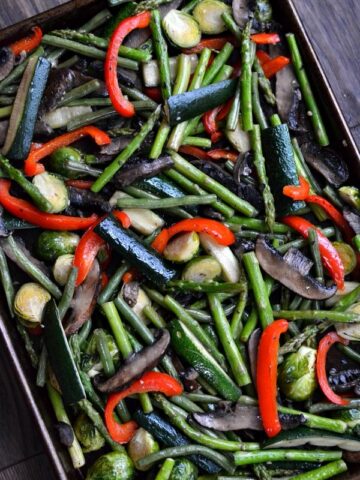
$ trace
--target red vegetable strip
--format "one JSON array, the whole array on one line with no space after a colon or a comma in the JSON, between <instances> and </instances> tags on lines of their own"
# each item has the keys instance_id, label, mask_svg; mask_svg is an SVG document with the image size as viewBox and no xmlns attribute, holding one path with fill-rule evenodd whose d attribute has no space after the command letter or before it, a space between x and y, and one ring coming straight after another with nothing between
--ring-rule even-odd
<instances>
[{"instance_id":1,"label":"red vegetable strip","mask_svg":"<svg viewBox=\"0 0 360 480\"><path fill-rule=\"evenodd\" d=\"M271 78L274 75L279 71L290 63L290 59L288 57L282 56L278 56L263 64L262 66L264 73L267 78Z\"/></svg>"},{"instance_id":2,"label":"red vegetable strip","mask_svg":"<svg viewBox=\"0 0 360 480\"><path fill-rule=\"evenodd\" d=\"M278 359L279 341L280 335L288 330L288 322L283 319L279 319L267 326L264 330L260 339L257 356L257 368L256 379L260 413L265 431L268 437L275 437L281 430L281 426L278 415L277 404L277 373Z\"/></svg>"},{"instance_id":3,"label":"red vegetable strip","mask_svg":"<svg viewBox=\"0 0 360 480\"><path fill-rule=\"evenodd\" d=\"M162 102L162 96L161 89L157 87L145 87L144 90L145 95L146 95L153 100L157 102Z\"/></svg>"},{"instance_id":4,"label":"red vegetable strip","mask_svg":"<svg viewBox=\"0 0 360 480\"><path fill-rule=\"evenodd\" d=\"M288 185L283 187L283 194L293 199L294 200L305 200L308 198L310 190L310 186L306 179L304 177L300 176L299 177L299 181L300 185Z\"/></svg>"},{"instance_id":5,"label":"red vegetable strip","mask_svg":"<svg viewBox=\"0 0 360 480\"><path fill-rule=\"evenodd\" d=\"M196 46L189 49L183 49L183 53L188 54L193 54L200 53L203 49L208 48L214 50L221 50L227 42L234 43L232 44L236 43L236 41L233 36L226 36L224 37L218 37L205 39L200 41Z\"/></svg>"},{"instance_id":6,"label":"red vegetable strip","mask_svg":"<svg viewBox=\"0 0 360 480\"><path fill-rule=\"evenodd\" d=\"M134 434L137 427L137 425L133 420L124 424L119 424L113 417L114 410L118 403L127 397L134 394L152 392L159 392L164 394L167 396L173 396L180 395L183 390L182 386L176 379L166 374L152 371L144 374L140 379L136 381L128 388L118 393L113 394L109 396L105 409L105 418L106 426L112 439L117 442L123 444L128 443Z\"/></svg>"},{"instance_id":7,"label":"red vegetable strip","mask_svg":"<svg viewBox=\"0 0 360 480\"><path fill-rule=\"evenodd\" d=\"M221 245L229 246L235 242L235 237L232 231L223 224L215 220L204 218L193 218L191 219L186 219L178 222L167 229L163 229L153 242L151 246L160 253L163 252L169 240L174 236L180 233L191 232L206 233L216 240Z\"/></svg>"},{"instance_id":8,"label":"red vegetable strip","mask_svg":"<svg viewBox=\"0 0 360 480\"><path fill-rule=\"evenodd\" d=\"M135 109L132 103L124 97L120 88L117 75L117 62L119 49L125 37L136 28L145 28L150 24L151 16L151 12L143 12L135 16L129 17L120 22L114 31L109 42L109 44L105 60L105 83L112 103L116 111L122 116L127 117L131 117L135 115Z\"/></svg>"},{"instance_id":9,"label":"red vegetable strip","mask_svg":"<svg viewBox=\"0 0 360 480\"><path fill-rule=\"evenodd\" d=\"M229 160L235 163L239 156L239 153L235 152L236 151L231 151L224 149L215 149L207 152L208 155L211 159L216 160L225 160L223 159Z\"/></svg>"},{"instance_id":10,"label":"red vegetable strip","mask_svg":"<svg viewBox=\"0 0 360 480\"><path fill-rule=\"evenodd\" d=\"M10 194L11 181L0 178L0 204L10 213L14 216L22 219L32 224L48 230L83 230L88 228L99 218L95 215L88 217L77 217L46 213L41 211L25 200L15 197Z\"/></svg>"},{"instance_id":11,"label":"red vegetable strip","mask_svg":"<svg viewBox=\"0 0 360 480\"><path fill-rule=\"evenodd\" d=\"M276 44L280 42L280 38L278 34L276 33L257 33L259 34L254 34L250 37L251 39L254 43L262 45L267 44Z\"/></svg>"},{"instance_id":12,"label":"red vegetable strip","mask_svg":"<svg viewBox=\"0 0 360 480\"><path fill-rule=\"evenodd\" d=\"M300 233L304 238L308 238L308 233L309 229L315 229L318 238L320 254L323 262L330 275L340 290L344 289L344 267L342 262L338 253L330 241L324 236L322 232L311 223L302 217L294 216L287 216L282 218L282 222Z\"/></svg>"},{"instance_id":13,"label":"red vegetable strip","mask_svg":"<svg viewBox=\"0 0 360 480\"><path fill-rule=\"evenodd\" d=\"M25 37L16 41L9 46L15 56L19 55L22 52L29 52L35 49L41 42L43 34L41 29L38 25L32 28L32 33Z\"/></svg>"},{"instance_id":14,"label":"red vegetable strip","mask_svg":"<svg viewBox=\"0 0 360 480\"><path fill-rule=\"evenodd\" d=\"M138 274L135 268L133 268L124 273L122 280L125 284L133 281L137 278Z\"/></svg>"},{"instance_id":15,"label":"red vegetable strip","mask_svg":"<svg viewBox=\"0 0 360 480\"><path fill-rule=\"evenodd\" d=\"M348 345L349 341L341 337L335 332L329 332L320 340L317 353L316 364L316 368L317 376L320 387L322 391L329 401L335 404L345 406L349 404L348 400L336 394L331 388L328 381L326 370L326 361L328 352L332 346L336 343L340 343L344 345Z\"/></svg>"},{"instance_id":16,"label":"red vegetable strip","mask_svg":"<svg viewBox=\"0 0 360 480\"><path fill-rule=\"evenodd\" d=\"M190 155L198 159L208 160L209 158L207 152L202 149L198 147L187 145L183 145L179 148L179 152L188 155Z\"/></svg>"},{"instance_id":17,"label":"red vegetable strip","mask_svg":"<svg viewBox=\"0 0 360 480\"><path fill-rule=\"evenodd\" d=\"M108 275L104 272L102 272L101 275L101 290L103 290L107 285L109 281L109 279Z\"/></svg>"},{"instance_id":18,"label":"red vegetable strip","mask_svg":"<svg viewBox=\"0 0 360 480\"><path fill-rule=\"evenodd\" d=\"M257 58L259 59L260 63L262 66L266 63L270 61L271 59L270 55L265 52L266 51L261 50L257 50L256 53Z\"/></svg>"},{"instance_id":19,"label":"red vegetable strip","mask_svg":"<svg viewBox=\"0 0 360 480\"><path fill-rule=\"evenodd\" d=\"M111 139L105 132L94 126L86 126L76 130L66 133L55 138L44 144L33 144L29 154L24 165L24 171L27 176L33 176L45 172L45 167L37 162L48 156L58 149L62 147L70 145L84 136L88 135L92 137L97 145L105 145L111 143Z\"/></svg>"},{"instance_id":20,"label":"red vegetable strip","mask_svg":"<svg viewBox=\"0 0 360 480\"><path fill-rule=\"evenodd\" d=\"M202 119L205 130L209 135L211 139L212 142L215 142L221 138L222 134L218 129L218 126L216 121L217 117L221 110L222 110L223 106L219 106L214 108L215 109L210 110L203 115Z\"/></svg>"},{"instance_id":21,"label":"red vegetable strip","mask_svg":"<svg viewBox=\"0 0 360 480\"><path fill-rule=\"evenodd\" d=\"M231 109L234 100L235 99L231 98L223 105L222 105L220 110L216 118L217 121L220 121L226 118L228 114Z\"/></svg>"},{"instance_id":22,"label":"red vegetable strip","mask_svg":"<svg viewBox=\"0 0 360 480\"><path fill-rule=\"evenodd\" d=\"M94 182L90 180L72 179L66 180L66 185L69 186L76 188L85 190L89 190L93 184Z\"/></svg>"},{"instance_id":23,"label":"red vegetable strip","mask_svg":"<svg viewBox=\"0 0 360 480\"><path fill-rule=\"evenodd\" d=\"M131 221L129 217L124 211L114 210L112 213L120 222L125 229L129 228L131 225Z\"/></svg>"}]
</instances>

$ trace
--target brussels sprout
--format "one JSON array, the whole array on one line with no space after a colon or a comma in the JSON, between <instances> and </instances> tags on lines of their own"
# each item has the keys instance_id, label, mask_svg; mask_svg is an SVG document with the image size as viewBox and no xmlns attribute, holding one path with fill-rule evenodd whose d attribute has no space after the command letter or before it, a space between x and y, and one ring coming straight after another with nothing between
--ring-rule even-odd
<instances>
[{"instance_id":1,"label":"brussels sprout","mask_svg":"<svg viewBox=\"0 0 360 480\"><path fill-rule=\"evenodd\" d=\"M90 468L87 473L86 480L131 480L134 478L135 472L133 463L129 456L124 452L112 452L100 457Z\"/></svg>"},{"instance_id":2,"label":"brussels sprout","mask_svg":"<svg viewBox=\"0 0 360 480\"><path fill-rule=\"evenodd\" d=\"M77 418L74 425L74 431L77 438L81 444L85 453L98 450L102 448L105 444L105 440L96 428L93 423L83 412Z\"/></svg>"},{"instance_id":3,"label":"brussels sprout","mask_svg":"<svg viewBox=\"0 0 360 480\"><path fill-rule=\"evenodd\" d=\"M350 186L346 186L339 188L338 192L342 200L351 206L358 210L360 210L360 192L358 188Z\"/></svg>"},{"instance_id":4,"label":"brussels sprout","mask_svg":"<svg viewBox=\"0 0 360 480\"><path fill-rule=\"evenodd\" d=\"M169 480L196 480L198 476L198 472L197 467L190 461L185 459L181 459L176 461L175 465L171 473Z\"/></svg>"},{"instance_id":5,"label":"brussels sprout","mask_svg":"<svg viewBox=\"0 0 360 480\"><path fill-rule=\"evenodd\" d=\"M61 286L65 286L67 282L73 265L74 255L70 254L65 254L59 256L56 260L53 267L53 275L56 282Z\"/></svg>"},{"instance_id":6,"label":"brussels sprout","mask_svg":"<svg viewBox=\"0 0 360 480\"><path fill-rule=\"evenodd\" d=\"M256 0L255 15L255 19L260 22L270 22L272 19L272 8L270 2L267 0Z\"/></svg>"},{"instance_id":7,"label":"brussels sprout","mask_svg":"<svg viewBox=\"0 0 360 480\"><path fill-rule=\"evenodd\" d=\"M96 337L93 332L87 344L85 353L87 357L91 357L90 366L90 370L86 369L88 374L91 378L99 374L102 370L102 364L99 359L97 348ZM107 341L108 349L116 367L119 360L119 351L112 335L105 331Z\"/></svg>"},{"instance_id":8,"label":"brussels sprout","mask_svg":"<svg viewBox=\"0 0 360 480\"><path fill-rule=\"evenodd\" d=\"M230 13L231 11L230 7L221 1L215 0L203 0L197 4L192 13L193 16L198 23L202 32L209 35L218 34L224 32L227 28L222 18L222 16L225 12Z\"/></svg>"},{"instance_id":9,"label":"brussels sprout","mask_svg":"<svg viewBox=\"0 0 360 480\"><path fill-rule=\"evenodd\" d=\"M182 279L189 281L201 282L213 280L221 276L222 269L220 264L214 257L210 256L200 256L195 258L188 263L184 269L182 273Z\"/></svg>"},{"instance_id":10,"label":"brussels sprout","mask_svg":"<svg viewBox=\"0 0 360 480\"><path fill-rule=\"evenodd\" d=\"M316 387L315 365L316 359L316 350L302 345L298 351L287 356L280 368L279 379L281 389L288 399L295 401L303 401L309 399L312 395Z\"/></svg>"},{"instance_id":11,"label":"brussels sprout","mask_svg":"<svg viewBox=\"0 0 360 480\"><path fill-rule=\"evenodd\" d=\"M355 268L357 263L356 255L352 247L348 244L344 242L338 241L334 241L333 245L337 251L343 264L346 275L350 274Z\"/></svg>"},{"instance_id":12,"label":"brussels sprout","mask_svg":"<svg viewBox=\"0 0 360 480\"><path fill-rule=\"evenodd\" d=\"M81 153L78 149L71 147L61 147L52 154L49 160L48 164L50 169L55 172L66 177L71 178L78 178L84 174L76 171L68 168L68 163L70 162L75 164L83 164L84 162Z\"/></svg>"},{"instance_id":13,"label":"brussels sprout","mask_svg":"<svg viewBox=\"0 0 360 480\"><path fill-rule=\"evenodd\" d=\"M356 323L351 324L351 323L347 324L343 323L339 323L335 325L335 327L337 332L339 336L345 339L352 341L360 341L360 325ZM347 309L356 313L360 313L360 302L357 302Z\"/></svg>"},{"instance_id":14,"label":"brussels sprout","mask_svg":"<svg viewBox=\"0 0 360 480\"><path fill-rule=\"evenodd\" d=\"M39 284L30 282L22 285L16 294L14 301L14 311L21 322L28 327L35 327L41 323L43 311L46 304L51 298L51 295Z\"/></svg>"},{"instance_id":15,"label":"brussels sprout","mask_svg":"<svg viewBox=\"0 0 360 480\"><path fill-rule=\"evenodd\" d=\"M58 213L64 210L69 204L69 198L67 189L65 183L58 177L54 175L47 172L45 172L38 175L34 176L32 183L37 187L40 192L50 203L53 207L48 211L51 213Z\"/></svg>"},{"instance_id":16,"label":"brussels sprout","mask_svg":"<svg viewBox=\"0 0 360 480\"><path fill-rule=\"evenodd\" d=\"M71 232L63 231L43 231L39 236L37 240L36 247L36 251L38 256L42 259L48 261L52 261L56 260L60 256L66 254L70 254L74 253L79 242L80 238L77 234Z\"/></svg>"},{"instance_id":17,"label":"brussels sprout","mask_svg":"<svg viewBox=\"0 0 360 480\"><path fill-rule=\"evenodd\" d=\"M141 471L144 471L151 467L142 469L137 466L137 461L155 452L159 451L159 444L155 440L152 435L143 428L139 428L131 440L128 446L128 453L130 457L134 463L136 468Z\"/></svg>"},{"instance_id":18,"label":"brussels sprout","mask_svg":"<svg viewBox=\"0 0 360 480\"><path fill-rule=\"evenodd\" d=\"M190 261L198 252L200 244L199 235L195 232L190 232L179 235L168 243L163 253L164 257L168 260L174 262L180 263Z\"/></svg>"}]
</instances>

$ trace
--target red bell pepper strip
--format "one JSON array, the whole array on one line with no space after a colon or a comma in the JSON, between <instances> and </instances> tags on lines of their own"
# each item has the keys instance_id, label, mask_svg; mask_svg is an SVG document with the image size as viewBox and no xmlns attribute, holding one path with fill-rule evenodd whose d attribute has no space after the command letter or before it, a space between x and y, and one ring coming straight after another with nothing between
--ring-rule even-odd
<instances>
[{"instance_id":1,"label":"red bell pepper strip","mask_svg":"<svg viewBox=\"0 0 360 480\"><path fill-rule=\"evenodd\" d=\"M48 230L83 230L88 228L98 219L97 215L93 215L89 217L76 217L42 212L27 201L13 196L10 193L11 182L8 180L0 179L0 204L10 213L14 216L22 219L32 224Z\"/></svg>"},{"instance_id":2,"label":"red bell pepper strip","mask_svg":"<svg viewBox=\"0 0 360 480\"><path fill-rule=\"evenodd\" d=\"M309 229L314 229L317 234L319 245L320 254L323 262L330 275L340 290L344 289L344 266L338 253L330 241L324 236L322 232L311 223L302 217L294 216L287 216L282 218L282 222L295 230L305 238L308 238Z\"/></svg>"},{"instance_id":3,"label":"red bell pepper strip","mask_svg":"<svg viewBox=\"0 0 360 480\"><path fill-rule=\"evenodd\" d=\"M177 234L187 232L191 232L206 233L216 240L221 245L229 246L235 242L235 237L232 231L223 224L215 220L204 218L194 218L190 219L181 220L167 229L163 229L153 242L151 246L160 253L162 253L170 239Z\"/></svg>"},{"instance_id":4,"label":"red bell pepper strip","mask_svg":"<svg viewBox=\"0 0 360 480\"><path fill-rule=\"evenodd\" d=\"M218 37L205 39L200 41L196 46L189 49L184 49L182 53L189 54L195 54L200 53L203 49L208 48L212 50L221 50L227 42L235 44L237 40L232 36L225 36L223 37Z\"/></svg>"},{"instance_id":5,"label":"red bell pepper strip","mask_svg":"<svg viewBox=\"0 0 360 480\"><path fill-rule=\"evenodd\" d=\"M61 147L67 146L78 140L87 134L92 137L97 145L105 145L111 143L111 139L105 132L94 126L86 126L76 130L66 133L55 138L44 144L33 144L29 154L24 165L24 171L27 176L33 176L45 172L45 167L37 162L48 156Z\"/></svg>"},{"instance_id":6,"label":"red bell pepper strip","mask_svg":"<svg viewBox=\"0 0 360 480\"><path fill-rule=\"evenodd\" d=\"M239 157L239 153L232 151L224 149L214 149L207 152L207 153L210 158L214 160L225 160L223 159L229 160L235 163Z\"/></svg>"},{"instance_id":7,"label":"red bell pepper strip","mask_svg":"<svg viewBox=\"0 0 360 480\"><path fill-rule=\"evenodd\" d=\"M228 114L231 109L233 102L233 100L235 99L231 98L224 104L223 104L216 118L217 121L220 121L226 118Z\"/></svg>"},{"instance_id":8,"label":"red bell pepper strip","mask_svg":"<svg viewBox=\"0 0 360 480\"><path fill-rule=\"evenodd\" d=\"M286 196L291 198L296 201L297 200L305 200L308 198L310 191L310 186L306 179L304 177L300 176L299 177L299 181L300 185L288 185L283 187L283 194Z\"/></svg>"},{"instance_id":9,"label":"red bell pepper strip","mask_svg":"<svg viewBox=\"0 0 360 480\"><path fill-rule=\"evenodd\" d=\"M158 87L145 87L144 90L145 95L146 95L150 98L156 102L162 102L163 98L162 97L162 93L160 88Z\"/></svg>"},{"instance_id":10,"label":"red bell pepper strip","mask_svg":"<svg viewBox=\"0 0 360 480\"><path fill-rule=\"evenodd\" d=\"M280 42L280 36L276 33L256 33L258 34L254 34L250 37L253 42L260 45L272 44L276 44Z\"/></svg>"},{"instance_id":11,"label":"red bell pepper strip","mask_svg":"<svg viewBox=\"0 0 360 480\"><path fill-rule=\"evenodd\" d=\"M218 106L214 108L215 109L210 110L203 115L202 120L205 130L209 135L211 139L212 143L218 140L222 134L223 133L219 132L217 122L216 122L218 114L219 114L223 107L223 105Z\"/></svg>"},{"instance_id":12,"label":"red bell pepper strip","mask_svg":"<svg viewBox=\"0 0 360 480\"><path fill-rule=\"evenodd\" d=\"M290 59L288 57L282 56L278 56L263 64L262 66L264 73L267 78L271 78L274 75L279 71L290 63Z\"/></svg>"},{"instance_id":13,"label":"red bell pepper strip","mask_svg":"<svg viewBox=\"0 0 360 480\"><path fill-rule=\"evenodd\" d=\"M183 145L179 148L179 152L188 155L190 155L198 159L208 160L209 158L206 151L198 147L187 145Z\"/></svg>"},{"instance_id":14,"label":"red bell pepper strip","mask_svg":"<svg viewBox=\"0 0 360 480\"><path fill-rule=\"evenodd\" d=\"M109 282L109 278L108 275L104 272L102 272L101 275L101 290L102 290L106 287Z\"/></svg>"},{"instance_id":15,"label":"red bell pepper strip","mask_svg":"<svg viewBox=\"0 0 360 480\"><path fill-rule=\"evenodd\" d=\"M139 277L138 271L134 268L132 268L123 274L122 280L125 284L129 283L133 281L137 278Z\"/></svg>"},{"instance_id":16,"label":"red bell pepper strip","mask_svg":"<svg viewBox=\"0 0 360 480\"><path fill-rule=\"evenodd\" d=\"M283 319L279 319L267 326L263 332L260 339L257 356L257 367L256 380L258 395L259 409L265 431L268 437L275 437L281 430L281 426L278 415L277 402L277 373L278 359L279 341L280 335L288 330L288 322Z\"/></svg>"},{"instance_id":17,"label":"red bell pepper strip","mask_svg":"<svg viewBox=\"0 0 360 480\"><path fill-rule=\"evenodd\" d=\"M345 406L349 404L349 400L346 399L336 394L331 388L328 381L326 370L326 361L328 352L332 345L336 343L340 343L344 345L348 345L349 341L341 337L335 332L329 332L320 340L317 353L316 362L316 368L317 376L320 387L322 391L329 401L335 404Z\"/></svg>"},{"instance_id":18,"label":"red bell pepper strip","mask_svg":"<svg viewBox=\"0 0 360 480\"><path fill-rule=\"evenodd\" d=\"M114 210L112 213L120 222L125 229L129 228L131 226L131 222L129 217L124 211Z\"/></svg>"},{"instance_id":19,"label":"red bell pepper strip","mask_svg":"<svg viewBox=\"0 0 360 480\"><path fill-rule=\"evenodd\" d=\"M145 28L149 26L151 18L151 13L146 11L136 15L125 19L118 24L111 37L105 59L105 83L112 103L116 111L122 116L127 117L131 117L135 115L135 109L132 103L124 97L120 88L117 75L117 62L119 49L125 37L136 28Z\"/></svg>"},{"instance_id":20,"label":"red bell pepper strip","mask_svg":"<svg viewBox=\"0 0 360 480\"><path fill-rule=\"evenodd\" d=\"M92 186L94 182L90 180L72 179L66 180L66 185L69 186L76 188L85 190L89 190Z\"/></svg>"},{"instance_id":21,"label":"red bell pepper strip","mask_svg":"<svg viewBox=\"0 0 360 480\"><path fill-rule=\"evenodd\" d=\"M115 393L109 396L105 409L105 420L106 426L112 439L119 443L124 444L129 442L137 429L137 425L135 421L131 421L120 425L114 418L113 414L115 408L120 401L131 395L150 392L159 392L164 394L167 396L176 396L181 394L183 390L182 386L176 379L166 374L152 371L144 374L140 379L136 381L128 388L118 393Z\"/></svg>"},{"instance_id":22,"label":"red bell pepper strip","mask_svg":"<svg viewBox=\"0 0 360 480\"><path fill-rule=\"evenodd\" d=\"M270 55L265 52L266 51L261 50L257 50L256 53L256 55L258 59L259 60L261 65L263 65L271 60L271 59Z\"/></svg>"},{"instance_id":23,"label":"red bell pepper strip","mask_svg":"<svg viewBox=\"0 0 360 480\"><path fill-rule=\"evenodd\" d=\"M41 42L43 34L41 28L37 26L32 28L32 34L29 35L12 43L9 47L15 56L19 55L22 51L27 53L35 49Z\"/></svg>"}]
</instances>

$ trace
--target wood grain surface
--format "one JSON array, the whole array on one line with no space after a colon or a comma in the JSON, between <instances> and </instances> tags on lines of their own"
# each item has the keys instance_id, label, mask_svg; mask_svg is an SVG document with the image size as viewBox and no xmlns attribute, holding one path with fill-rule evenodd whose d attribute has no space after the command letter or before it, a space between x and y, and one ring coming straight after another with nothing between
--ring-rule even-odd
<instances>
[{"instance_id":1,"label":"wood grain surface","mask_svg":"<svg viewBox=\"0 0 360 480\"><path fill-rule=\"evenodd\" d=\"M360 148L360 90L359 86L360 70L360 59L357 47L360 36L360 0L293 0L308 34L312 40L316 52L359 148ZM39 435L14 377L0 348L0 480L54 480L54 476ZM4 27L66 2L68 0L0 0L0 28Z\"/></svg>"}]
</instances>

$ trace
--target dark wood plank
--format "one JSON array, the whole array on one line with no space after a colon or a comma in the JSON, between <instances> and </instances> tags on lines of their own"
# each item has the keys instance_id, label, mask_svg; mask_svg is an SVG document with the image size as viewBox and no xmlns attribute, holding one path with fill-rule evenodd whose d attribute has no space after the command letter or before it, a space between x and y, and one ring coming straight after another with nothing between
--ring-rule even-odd
<instances>
[{"instance_id":1,"label":"dark wood plank","mask_svg":"<svg viewBox=\"0 0 360 480\"><path fill-rule=\"evenodd\" d=\"M12 0L1 0L0 19L0 29L18 22L24 19L40 13L44 11L67 2L69 0L16 0L15 2Z\"/></svg>"},{"instance_id":2,"label":"dark wood plank","mask_svg":"<svg viewBox=\"0 0 360 480\"><path fill-rule=\"evenodd\" d=\"M40 454L24 461L10 466L4 470L0 471L0 480L23 480L25 479L30 480L34 479L39 480L55 480L52 469L46 454Z\"/></svg>"},{"instance_id":3,"label":"dark wood plank","mask_svg":"<svg viewBox=\"0 0 360 480\"><path fill-rule=\"evenodd\" d=\"M360 58L356 50L360 35L360 4L358 0L344 0L336 2L332 0L293 0L307 33L311 39L314 48L346 120L353 134L355 141L360 149L360 91L359 87L360 69Z\"/></svg>"}]
</instances>

